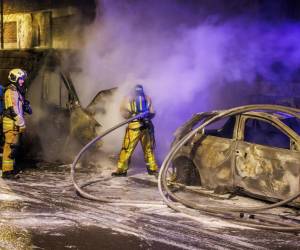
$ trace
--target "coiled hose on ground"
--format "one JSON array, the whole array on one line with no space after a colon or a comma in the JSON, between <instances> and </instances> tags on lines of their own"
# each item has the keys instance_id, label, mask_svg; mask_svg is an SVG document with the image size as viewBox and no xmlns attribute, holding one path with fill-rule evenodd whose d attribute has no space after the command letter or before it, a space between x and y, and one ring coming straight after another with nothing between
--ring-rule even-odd
<instances>
[{"instance_id":1,"label":"coiled hose on ground","mask_svg":"<svg viewBox=\"0 0 300 250\"><path fill-rule=\"evenodd\" d=\"M82 188L92 183L96 182L98 181L91 181L87 183L85 183L81 185L78 184L75 177L75 172L76 166L83 154L93 145L98 141L115 130L131 122L131 121L139 119L145 117L150 112L145 112L137 115L116 125L113 127L105 131L96 137L84 146L76 156L72 164L71 165L71 178L73 185L78 193L83 197L92 200L108 203L117 203L118 205L139 204L161 204L161 202L151 201L144 201L140 200L138 201L134 200L116 199L105 197L100 197L93 195L90 194L83 190ZM111 178L104 178L99 180L99 181L103 181Z\"/></svg>"},{"instance_id":2,"label":"coiled hose on ground","mask_svg":"<svg viewBox=\"0 0 300 250\"><path fill-rule=\"evenodd\" d=\"M300 192L292 196L285 200L269 205L257 207L241 208L235 208L204 206L200 206L194 202L182 199L171 191L168 185L166 176L169 167L174 157L180 148L184 145L197 133L210 124L222 118L247 112L256 110L265 111L278 111L292 115L300 119L299 110L287 107L272 105L248 105L223 111L218 113L204 122L198 127L191 131L173 146L165 158L160 170L158 180L158 187L160 194L167 205L176 211L191 215L196 215L192 211L178 206L175 202L179 202L187 207L212 214L223 215L229 216L227 215L235 216L235 223L256 228L288 232L295 232L300 231L300 226L296 226L278 222L279 225L286 225L284 226L277 226L261 225L254 221L251 223L245 221L237 218L237 213L253 213L277 207L284 205L290 202L300 196ZM268 222L268 219L258 215L255 217Z\"/></svg>"}]
</instances>

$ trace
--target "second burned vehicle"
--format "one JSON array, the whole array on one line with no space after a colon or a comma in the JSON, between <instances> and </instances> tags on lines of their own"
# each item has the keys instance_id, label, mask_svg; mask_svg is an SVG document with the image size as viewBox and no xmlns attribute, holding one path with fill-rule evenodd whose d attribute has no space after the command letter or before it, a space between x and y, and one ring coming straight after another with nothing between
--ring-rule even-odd
<instances>
[{"instance_id":1,"label":"second burned vehicle","mask_svg":"<svg viewBox=\"0 0 300 250\"><path fill-rule=\"evenodd\" d=\"M69 67L64 67L65 58L71 61L76 61L77 54L76 51L57 51L45 49L46 50L27 50L19 51L15 50L7 51L5 50L1 51L1 56L7 60L2 60L0 64L1 71L0 76L1 81L5 87L9 70L15 67L19 67L27 71L29 78L26 86L28 89L27 97L33 107L34 113L30 120L28 119L26 134L23 139L24 145L20 152L20 158L31 160L39 160L51 162L55 161L66 162L71 160L74 153L78 151L80 147L85 144L97 135L97 129L102 126L95 118L95 107L101 107L103 103L110 96L113 90L100 91L87 107L82 107L74 85L72 80L80 72L80 68L74 63L69 63ZM101 110L96 111L101 114Z\"/></svg>"},{"instance_id":2,"label":"second burned vehicle","mask_svg":"<svg viewBox=\"0 0 300 250\"><path fill-rule=\"evenodd\" d=\"M233 115L222 116L222 111L202 113L197 114L189 121L176 131L176 136L174 144L186 136L196 125L201 124L213 117L220 117L213 123L196 134L178 150L173 159L173 166L176 171L177 181L189 185L199 184L203 187L218 192L232 192L237 190L252 196L270 200L284 200L300 192L300 127L299 110L282 106L268 105L269 110L264 110L264 105L254 106L249 112L246 108L241 107L239 111ZM294 202L300 204L300 200L298 197Z\"/></svg>"}]
</instances>

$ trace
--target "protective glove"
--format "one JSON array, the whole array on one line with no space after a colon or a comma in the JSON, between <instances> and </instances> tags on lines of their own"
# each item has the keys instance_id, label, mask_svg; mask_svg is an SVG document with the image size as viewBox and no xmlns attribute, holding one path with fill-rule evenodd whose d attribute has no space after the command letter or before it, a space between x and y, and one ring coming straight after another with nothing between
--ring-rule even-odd
<instances>
[{"instance_id":1,"label":"protective glove","mask_svg":"<svg viewBox=\"0 0 300 250\"><path fill-rule=\"evenodd\" d=\"M24 112L30 115L32 114L32 109L30 105L30 102L28 100L24 100L23 109Z\"/></svg>"},{"instance_id":2,"label":"protective glove","mask_svg":"<svg viewBox=\"0 0 300 250\"><path fill-rule=\"evenodd\" d=\"M149 112L146 112L139 114L139 118L137 119L142 119L140 120L145 119L149 117Z\"/></svg>"},{"instance_id":3,"label":"protective glove","mask_svg":"<svg viewBox=\"0 0 300 250\"><path fill-rule=\"evenodd\" d=\"M147 119L151 120L155 115L155 113L148 112L144 112L140 118L138 119Z\"/></svg>"}]
</instances>

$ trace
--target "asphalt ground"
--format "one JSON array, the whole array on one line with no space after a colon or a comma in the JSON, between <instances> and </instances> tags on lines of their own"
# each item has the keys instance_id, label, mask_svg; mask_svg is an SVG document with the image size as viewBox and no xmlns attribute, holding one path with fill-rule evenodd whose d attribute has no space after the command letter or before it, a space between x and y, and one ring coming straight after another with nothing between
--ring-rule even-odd
<instances>
[{"instance_id":1,"label":"asphalt ground","mask_svg":"<svg viewBox=\"0 0 300 250\"><path fill-rule=\"evenodd\" d=\"M115 178L109 178L105 181L96 182L84 189L95 195L117 199L138 200L142 204L113 205L86 200L76 194L71 182L68 165L59 166L45 163L40 165L36 168L27 168L18 181L10 181L0 180L0 249L168 249L300 249L300 237L295 234L291 234L258 230L237 226L230 221L203 214L193 219L182 214L176 213L164 205L153 182L156 180L146 175L144 168L134 167L129 173L129 177ZM99 164L79 167L76 176L81 183L104 176L109 177L112 168L107 169L102 166L110 163L107 159ZM287 207L280 212L292 212Z\"/></svg>"}]
</instances>

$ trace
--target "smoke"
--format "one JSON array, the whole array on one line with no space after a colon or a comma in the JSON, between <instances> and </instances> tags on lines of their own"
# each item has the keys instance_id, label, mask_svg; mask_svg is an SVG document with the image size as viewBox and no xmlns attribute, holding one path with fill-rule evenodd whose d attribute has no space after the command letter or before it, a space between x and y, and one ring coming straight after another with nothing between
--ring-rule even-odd
<instances>
[{"instance_id":1,"label":"smoke","mask_svg":"<svg viewBox=\"0 0 300 250\"><path fill-rule=\"evenodd\" d=\"M41 67L37 75L31 83L26 98L30 99L31 106L33 110L33 114L29 116L25 114L26 124L27 129L22 144L24 148L24 158L44 162L70 162L72 158L78 151L80 147L80 143L75 139L69 136L70 132L69 126L70 120L68 117L65 107L60 107L56 104L59 102L58 93L60 92L59 81L56 81L49 76L49 72L45 74L47 70L47 62L41 66ZM50 73L53 73L59 80L59 71ZM47 82L47 91L45 91L45 84L40 84ZM44 96L40 96L42 92Z\"/></svg>"},{"instance_id":2,"label":"smoke","mask_svg":"<svg viewBox=\"0 0 300 250\"><path fill-rule=\"evenodd\" d=\"M122 98L134 84L143 84L148 95L152 98L156 114L154 121L156 129L157 144L161 159L169 147L174 130L194 113L214 109L220 109L252 102L252 96L265 92L275 95L292 95L291 91L285 88L285 84L295 81L299 75L300 49L299 43L300 39L299 24L285 21L277 23L271 23L261 20L255 20L248 14L229 17L223 13L217 15L209 13L195 2L181 1L106 1L99 3L98 16L93 24L85 32L85 42L81 60L83 70L76 78L75 83L82 103L87 106L98 91L118 86L118 91L105 104L106 114L98 117L99 122L107 129L122 120L119 113L119 105ZM119 151L124 131L118 131L107 139L105 144L109 150Z\"/></svg>"}]
</instances>

